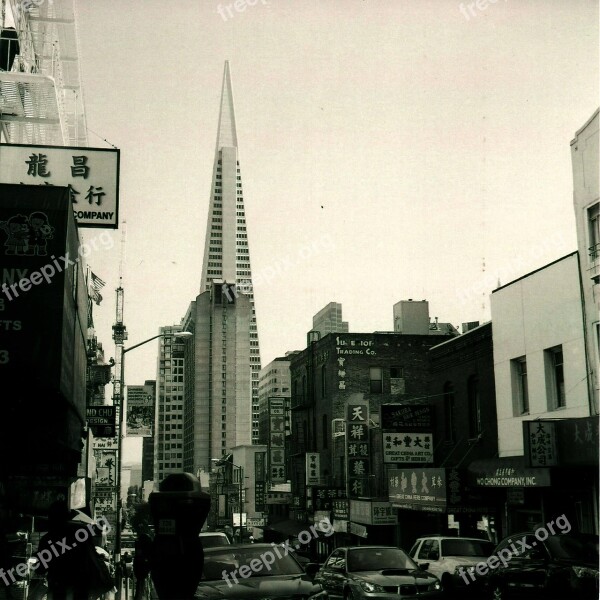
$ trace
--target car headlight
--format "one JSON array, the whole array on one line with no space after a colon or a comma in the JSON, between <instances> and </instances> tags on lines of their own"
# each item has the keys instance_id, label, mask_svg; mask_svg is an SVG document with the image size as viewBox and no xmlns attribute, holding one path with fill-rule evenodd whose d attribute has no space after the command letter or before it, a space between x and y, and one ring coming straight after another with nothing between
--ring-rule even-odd
<instances>
[{"instance_id":1,"label":"car headlight","mask_svg":"<svg viewBox=\"0 0 600 600\"><path fill-rule=\"evenodd\" d=\"M365 591L369 593L379 592L383 592L385 591L383 587L377 584L373 584L373 583L366 581L359 581L359 584L361 588Z\"/></svg>"},{"instance_id":2,"label":"car headlight","mask_svg":"<svg viewBox=\"0 0 600 600\"><path fill-rule=\"evenodd\" d=\"M428 591L438 591L442 589L441 582L438 580L428 586Z\"/></svg>"},{"instance_id":3,"label":"car headlight","mask_svg":"<svg viewBox=\"0 0 600 600\"><path fill-rule=\"evenodd\" d=\"M577 578L592 577L597 578L599 574L599 570L587 567L583 567L573 566L572 569L574 573Z\"/></svg>"}]
</instances>

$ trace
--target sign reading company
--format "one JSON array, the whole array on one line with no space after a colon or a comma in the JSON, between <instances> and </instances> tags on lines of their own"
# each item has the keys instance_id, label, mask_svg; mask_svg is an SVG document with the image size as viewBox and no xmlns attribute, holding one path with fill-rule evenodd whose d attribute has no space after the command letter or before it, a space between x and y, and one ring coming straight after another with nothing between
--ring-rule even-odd
<instances>
[{"instance_id":1,"label":"sign reading company","mask_svg":"<svg viewBox=\"0 0 600 600\"><path fill-rule=\"evenodd\" d=\"M479 461L475 461L469 465L469 472L472 483L478 486L485 487L547 487L551 485L550 480L550 470L547 468L532 468L525 466L523 457L517 457L501 458L491 462L483 460Z\"/></svg>"},{"instance_id":2,"label":"sign reading company","mask_svg":"<svg viewBox=\"0 0 600 600\"><path fill-rule=\"evenodd\" d=\"M447 504L446 473L445 469L426 468L428 469L421 469L390 470L388 474L389 494L390 501L394 507L431 512L445 512Z\"/></svg>"},{"instance_id":3,"label":"sign reading company","mask_svg":"<svg viewBox=\"0 0 600 600\"><path fill-rule=\"evenodd\" d=\"M0 164L0 183L61 186L68 188L76 223L80 227L118 228L119 188L119 171L120 153L119 149L64 147L9 144L0 144L1 159Z\"/></svg>"}]
</instances>

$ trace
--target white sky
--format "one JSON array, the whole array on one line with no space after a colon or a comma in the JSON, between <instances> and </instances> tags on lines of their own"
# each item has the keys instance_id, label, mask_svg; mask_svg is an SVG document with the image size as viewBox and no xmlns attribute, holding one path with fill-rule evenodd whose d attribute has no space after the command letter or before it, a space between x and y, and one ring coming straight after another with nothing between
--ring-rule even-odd
<instances>
[{"instance_id":1,"label":"white sky","mask_svg":"<svg viewBox=\"0 0 600 600\"><path fill-rule=\"evenodd\" d=\"M104 137L121 150L121 219L126 219L125 322L130 346L158 333L159 325L178 323L199 289L224 59L230 59L252 268L255 277L272 269L277 275L254 289L263 366L287 350L304 349L313 314L330 301L341 302L352 332L392 330L392 305L400 299L429 299L431 316L458 325L465 321L490 319L488 295L500 279L503 284L576 249L569 142L598 106L598 3L590 0L499 0L465 18L456 0L260 0L238 13L229 3L214 0L78 0L80 51L90 146L105 147ZM101 250L88 259L93 271L107 282L103 304L94 312L99 339L113 356L114 290L118 284L120 231L112 250ZM126 384L139 384L156 376L156 341L127 355ZM230 5L234 15L225 21L216 10ZM88 230L86 240L100 233Z\"/></svg>"}]
</instances>

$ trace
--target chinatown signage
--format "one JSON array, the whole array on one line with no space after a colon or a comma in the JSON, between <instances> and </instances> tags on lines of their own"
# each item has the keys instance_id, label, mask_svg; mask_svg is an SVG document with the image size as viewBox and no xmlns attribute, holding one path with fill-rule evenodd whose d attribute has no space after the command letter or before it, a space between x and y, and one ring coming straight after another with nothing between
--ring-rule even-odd
<instances>
[{"instance_id":1,"label":"chinatown signage","mask_svg":"<svg viewBox=\"0 0 600 600\"><path fill-rule=\"evenodd\" d=\"M320 482L320 453L306 453L306 485L309 486L318 485Z\"/></svg>"},{"instance_id":2,"label":"chinatown signage","mask_svg":"<svg viewBox=\"0 0 600 600\"><path fill-rule=\"evenodd\" d=\"M467 485L465 472L457 469L433 468L407 468L388 471L388 478L389 499L393 506L397 508L427 512L456 514L461 513L486 513L492 510L483 497L480 491L470 489Z\"/></svg>"},{"instance_id":3,"label":"chinatown signage","mask_svg":"<svg viewBox=\"0 0 600 600\"><path fill-rule=\"evenodd\" d=\"M101 437L110 438L114 438L116 434L116 425L115 406L91 406L86 408L87 416L87 422L93 434L97 438Z\"/></svg>"},{"instance_id":4,"label":"chinatown signage","mask_svg":"<svg viewBox=\"0 0 600 600\"><path fill-rule=\"evenodd\" d=\"M382 431L383 461L387 464L422 463L434 463L432 434L433 428L433 409L432 405L416 404L387 404L380 407L380 422Z\"/></svg>"},{"instance_id":5,"label":"chinatown signage","mask_svg":"<svg viewBox=\"0 0 600 600\"><path fill-rule=\"evenodd\" d=\"M285 470L285 398L269 398L269 438L268 467L269 479L271 484L285 483L287 480Z\"/></svg>"},{"instance_id":6,"label":"chinatown signage","mask_svg":"<svg viewBox=\"0 0 600 600\"><path fill-rule=\"evenodd\" d=\"M398 521L397 518L397 510L388 502L374 502L366 500L350 500L350 519L355 522L370 525L396 525Z\"/></svg>"},{"instance_id":7,"label":"chinatown signage","mask_svg":"<svg viewBox=\"0 0 600 600\"><path fill-rule=\"evenodd\" d=\"M431 405L399 404L385 404L380 406L380 423L382 430L396 431L400 430L405 431L415 431L419 432L430 431L433 429L433 408Z\"/></svg>"},{"instance_id":8,"label":"chinatown signage","mask_svg":"<svg viewBox=\"0 0 600 600\"><path fill-rule=\"evenodd\" d=\"M558 462L557 457L555 422L540 421L526 421L525 429L526 437L528 441L528 453L530 466L535 467L555 466Z\"/></svg>"},{"instance_id":9,"label":"chinatown signage","mask_svg":"<svg viewBox=\"0 0 600 600\"><path fill-rule=\"evenodd\" d=\"M347 498L365 497L368 493L368 479L370 472L369 405L363 402L348 402L346 409L346 460L347 470L346 474L347 488Z\"/></svg>"},{"instance_id":10,"label":"chinatown signage","mask_svg":"<svg viewBox=\"0 0 600 600\"><path fill-rule=\"evenodd\" d=\"M332 509L333 515L336 520L340 519L343 520L349 520L349 501L346 499L339 500L332 500Z\"/></svg>"},{"instance_id":11,"label":"chinatown signage","mask_svg":"<svg viewBox=\"0 0 600 600\"><path fill-rule=\"evenodd\" d=\"M337 499L346 499L346 490L341 488L331 488L323 486L312 486L307 491L307 508L317 511L322 510L333 510L333 502Z\"/></svg>"},{"instance_id":12,"label":"chinatown signage","mask_svg":"<svg viewBox=\"0 0 600 600\"><path fill-rule=\"evenodd\" d=\"M549 468L533 468L525 466L525 461L523 456L473 461L468 468L471 483L477 486L484 487L510 488L515 487L547 487L551 485Z\"/></svg>"},{"instance_id":13,"label":"chinatown signage","mask_svg":"<svg viewBox=\"0 0 600 600\"><path fill-rule=\"evenodd\" d=\"M524 452L528 465L532 467L559 466L587 466L598 467L599 461L599 417L591 417L527 421L523 421Z\"/></svg>"},{"instance_id":14,"label":"chinatown signage","mask_svg":"<svg viewBox=\"0 0 600 600\"><path fill-rule=\"evenodd\" d=\"M0 163L0 183L54 186L67 187L75 219L79 227L118 229L119 189L119 171L120 153L119 149L64 147L10 144L0 144L0 152L2 156Z\"/></svg>"},{"instance_id":15,"label":"chinatown signage","mask_svg":"<svg viewBox=\"0 0 600 600\"><path fill-rule=\"evenodd\" d=\"M383 444L383 455L384 463L434 463L432 433L419 433L399 432L393 433L387 432L383 432L382 438Z\"/></svg>"},{"instance_id":16,"label":"chinatown signage","mask_svg":"<svg viewBox=\"0 0 600 600\"><path fill-rule=\"evenodd\" d=\"M280 505L285 504L291 504L292 500L291 493L285 492L267 492L265 495L265 504L270 505L274 505L276 504Z\"/></svg>"}]
</instances>

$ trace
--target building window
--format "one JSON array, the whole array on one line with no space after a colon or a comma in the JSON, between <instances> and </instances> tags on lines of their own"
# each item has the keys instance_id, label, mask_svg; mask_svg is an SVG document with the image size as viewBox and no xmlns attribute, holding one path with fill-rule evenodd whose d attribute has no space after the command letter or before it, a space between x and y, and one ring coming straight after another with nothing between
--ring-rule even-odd
<instances>
[{"instance_id":1,"label":"building window","mask_svg":"<svg viewBox=\"0 0 600 600\"><path fill-rule=\"evenodd\" d=\"M562 346L557 346L553 348L545 350L545 363L548 406L550 410L566 407L566 402L563 357Z\"/></svg>"},{"instance_id":2,"label":"building window","mask_svg":"<svg viewBox=\"0 0 600 600\"><path fill-rule=\"evenodd\" d=\"M328 449L328 432L329 426L328 417L325 413L322 418L322 427L323 445L323 449Z\"/></svg>"},{"instance_id":3,"label":"building window","mask_svg":"<svg viewBox=\"0 0 600 600\"><path fill-rule=\"evenodd\" d=\"M321 368L321 397L325 399L326 393L326 367L324 364Z\"/></svg>"},{"instance_id":4,"label":"building window","mask_svg":"<svg viewBox=\"0 0 600 600\"><path fill-rule=\"evenodd\" d=\"M377 367L371 367L370 370L370 393L378 394L382 394L382 369Z\"/></svg>"},{"instance_id":5,"label":"building window","mask_svg":"<svg viewBox=\"0 0 600 600\"><path fill-rule=\"evenodd\" d=\"M446 441L452 443L456 441L455 405L454 390L454 386L452 382L446 382L444 386L444 407L445 429L445 433Z\"/></svg>"},{"instance_id":6,"label":"building window","mask_svg":"<svg viewBox=\"0 0 600 600\"><path fill-rule=\"evenodd\" d=\"M468 398L469 420L469 436L471 439L477 437L481 432L481 408L479 388L479 384L477 376L471 376L468 380Z\"/></svg>"},{"instance_id":7,"label":"building window","mask_svg":"<svg viewBox=\"0 0 600 600\"><path fill-rule=\"evenodd\" d=\"M514 411L516 416L527 414L529 413L528 380L527 382L527 366L526 357L524 356L511 360L511 365L513 385L513 401Z\"/></svg>"},{"instance_id":8,"label":"building window","mask_svg":"<svg viewBox=\"0 0 600 600\"><path fill-rule=\"evenodd\" d=\"M390 378L395 379L399 379L404 378L403 367L390 367Z\"/></svg>"}]
</instances>

